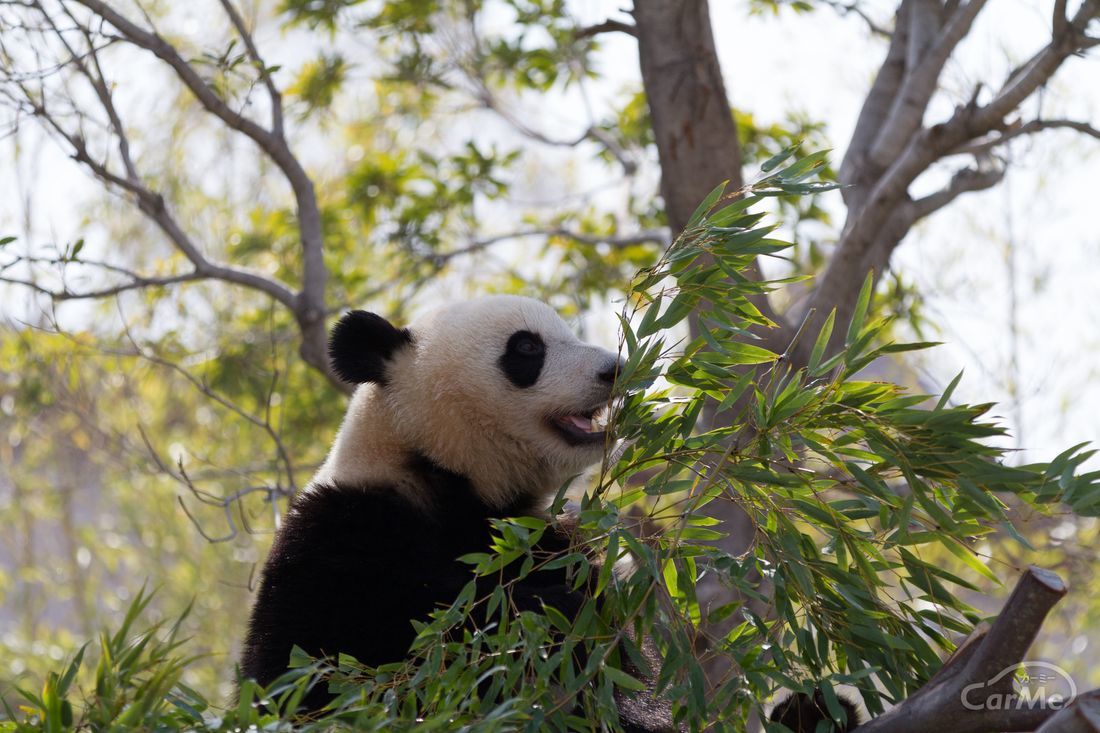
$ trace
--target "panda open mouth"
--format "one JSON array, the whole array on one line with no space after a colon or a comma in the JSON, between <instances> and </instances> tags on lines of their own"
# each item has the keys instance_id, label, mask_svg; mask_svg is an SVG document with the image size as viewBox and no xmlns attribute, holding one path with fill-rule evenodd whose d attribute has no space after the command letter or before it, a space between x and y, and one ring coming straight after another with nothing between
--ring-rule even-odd
<instances>
[{"instance_id":1,"label":"panda open mouth","mask_svg":"<svg viewBox=\"0 0 1100 733\"><path fill-rule=\"evenodd\" d=\"M598 444L603 444L607 437L607 432L603 423L606 418L602 405L589 411L553 416L548 418L548 424L569 444L574 446Z\"/></svg>"}]
</instances>

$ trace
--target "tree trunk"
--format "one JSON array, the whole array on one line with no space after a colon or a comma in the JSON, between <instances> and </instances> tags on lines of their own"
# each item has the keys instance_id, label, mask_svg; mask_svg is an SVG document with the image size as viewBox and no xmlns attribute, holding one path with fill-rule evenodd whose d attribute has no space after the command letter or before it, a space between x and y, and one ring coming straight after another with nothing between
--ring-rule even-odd
<instances>
[{"instance_id":1,"label":"tree trunk","mask_svg":"<svg viewBox=\"0 0 1100 733\"><path fill-rule=\"evenodd\" d=\"M636 0L634 7L642 78L647 98L662 171L661 190L672 235L681 233L701 200L725 179L733 191L743 186L740 147L715 48L707 0L672 2L665 0ZM753 528L749 516L732 501L715 501L707 506L706 513L722 521L722 529L726 536L718 545L734 555L745 551L751 542ZM737 595L718 581L715 573L706 574L696 589L703 609L729 602ZM718 685L731 669L726 655L704 656L704 666L711 684ZM703 301L689 320L692 339L700 332L709 305ZM700 418L700 429L712 427L723 416L714 414L713 403ZM706 635L724 635L726 628L708 628ZM774 317L764 298L758 305L769 317Z\"/></svg>"},{"instance_id":2,"label":"tree trunk","mask_svg":"<svg viewBox=\"0 0 1100 733\"><path fill-rule=\"evenodd\" d=\"M674 235L682 231L697 206L714 187L726 179L734 189L742 186L740 151L733 118L717 57L706 0L685 0L681 3L664 0L636 0L633 13L636 21L641 73L649 105L662 174L661 187L670 227Z\"/></svg>"}]
</instances>

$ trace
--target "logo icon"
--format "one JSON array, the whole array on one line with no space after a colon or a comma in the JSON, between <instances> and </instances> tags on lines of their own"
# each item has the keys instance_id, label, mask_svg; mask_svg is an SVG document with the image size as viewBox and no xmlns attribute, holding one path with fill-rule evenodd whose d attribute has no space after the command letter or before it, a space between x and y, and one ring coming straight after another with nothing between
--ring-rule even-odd
<instances>
[{"instance_id":1,"label":"logo icon","mask_svg":"<svg viewBox=\"0 0 1100 733\"><path fill-rule=\"evenodd\" d=\"M974 683L963 688L961 695L962 705L969 710L1011 710L1034 709L1060 710L1071 702L1077 694L1077 688L1073 680L1066 671L1051 663L1027 661L1008 667L986 682Z\"/></svg>"}]
</instances>

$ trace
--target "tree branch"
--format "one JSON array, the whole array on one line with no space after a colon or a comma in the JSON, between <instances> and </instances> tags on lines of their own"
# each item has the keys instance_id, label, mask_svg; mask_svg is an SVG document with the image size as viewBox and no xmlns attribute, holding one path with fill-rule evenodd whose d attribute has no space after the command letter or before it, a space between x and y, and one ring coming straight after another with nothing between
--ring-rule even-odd
<instances>
[{"instance_id":1,"label":"tree branch","mask_svg":"<svg viewBox=\"0 0 1100 733\"><path fill-rule=\"evenodd\" d=\"M853 14L860 18L866 25L868 29L872 34L888 39L892 37L892 32L877 23L862 9L857 2L845 2L842 0L823 0L823 3L831 7L843 16Z\"/></svg>"},{"instance_id":2,"label":"tree branch","mask_svg":"<svg viewBox=\"0 0 1100 733\"><path fill-rule=\"evenodd\" d=\"M859 206L867 194L868 182L873 181L877 174L871 170L867 155L889 112L897 95L904 76L909 34L909 14L907 10L912 0L902 0L896 15L895 28L885 59L877 74L860 111L854 131L838 171L838 179L847 186L840 191L845 202L850 208Z\"/></svg>"},{"instance_id":3,"label":"tree branch","mask_svg":"<svg viewBox=\"0 0 1100 733\"><path fill-rule=\"evenodd\" d=\"M837 248L805 307L819 314L829 313L835 306L840 323L850 318L859 284L870 268L880 274L883 268L871 265L887 261L907 230L903 229L894 241L887 241L881 234L907 199L910 184L939 159L955 153L969 141L1004 127L1003 119L1051 76L1070 55L1079 51L1086 39L1084 29L1100 9L1100 0L1085 0L1064 30L1009 79L990 103L981 108L973 97L968 104L960 105L946 122L918 130L880 175L872 164L851 172L855 183L866 188L866 194L848 196L848 217ZM959 9L955 28L968 27L983 0L973 0ZM943 32L943 43L954 46L952 24L950 20Z\"/></svg>"},{"instance_id":4,"label":"tree branch","mask_svg":"<svg viewBox=\"0 0 1100 733\"><path fill-rule=\"evenodd\" d=\"M71 157L84 165L101 181L133 195L141 211L160 228L173 244L194 266L194 272L166 278L147 278L132 272L125 272L131 282L98 290L83 292L53 291L39 287L34 288L56 300L87 299L112 296L122 292L148 286L160 286L204 278L219 279L263 292L293 310L296 306L296 296L286 285L253 271L213 262L206 258L170 212L163 197L144 184L131 156L128 136L103 73L90 29L79 21L66 9L66 14L87 41L88 49L84 54L75 50L45 9L36 5L36 9L70 56L69 62L88 81L107 116L112 134L117 138L119 155L126 172L125 178L113 173L105 162L92 156L83 137L66 129L53 113L47 110L44 100L36 98L22 83L18 84L32 113L71 148ZM27 281L16 281L29 286Z\"/></svg>"},{"instance_id":5,"label":"tree branch","mask_svg":"<svg viewBox=\"0 0 1100 733\"><path fill-rule=\"evenodd\" d=\"M579 39L591 37L599 34L611 32L621 32L637 38L637 28L632 24L610 19L608 19L600 23L579 28L575 33L575 37Z\"/></svg>"},{"instance_id":6,"label":"tree branch","mask_svg":"<svg viewBox=\"0 0 1100 733\"><path fill-rule=\"evenodd\" d=\"M982 155L1002 146L1011 140L1022 136L1036 134L1047 130L1062 129L1070 129L1100 140L1100 129L1096 128L1085 122L1065 119L1035 119L1023 124L1017 122L995 136L983 138L953 150L949 155Z\"/></svg>"},{"instance_id":7,"label":"tree branch","mask_svg":"<svg viewBox=\"0 0 1100 733\"><path fill-rule=\"evenodd\" d=\"M132 281L100 289L82 292L72 291L66 287L59 291L49 289L32 281L4 276L0 276L0 282L17 285L29 288L58 302L71 300L90 299L103 299L133 290L154 287L160 287L206 279L206 275L193 271L188 273L173 276L159 277L147 277L135 276Z\"/></svg>"},{"instance_id":8,"label":"tree branch","mask_svg":"<svg viewBox=\"0 0 1100 733\"><path fill-rule=\"evenodd\" d=\"M1022 662L1050 610L1066 593L1066 587L1057 574L1031 566L1023 575L999 614L986 633L977 635L947 661L938 673L919 691L882 715L855 729L860 733L926 733L931 730L949 730L953 733L980 733L984 731L1029 731L1049 720L1096 721L1096 697L1100 691L1088 693L1081 697L1077 711L1071 712L1073 706L1060 713L1056 705L975 705L968 695L976 689L993 690L999 694L1012 694L1010 670ZM1099 730L1095 728L1058 728L1050 730Z\"/></svg>"},{"instance_id":9,"label":"tree branch","mask_svg":"<svg viewBox=\"0 0 1100 733\"><path fill-rule=\"evenodd\" d=\"M980 168L965 168L956 172L953 176L948 186L941 190L912 202L910 209L910 222L914 223L945 207L962 194L991 188L1003 180L1006 170L1003 166L994 166L984 170Z\"/></svg>"},{"instance_id":10,"label":"tree branch","mask_svg":"<svg viewBox=\"0 0 1100 733\"><path fill-rule=\"evenodd\" d=\"M459 249L437 254L431 257L434 264L441 266L456 258L481 251L497 243L513 239L532 237L562 237L586 244L593 245L605 244L611 247L616 248L645 244L658 244L665 247L669 241L669 233L664 230L648 230L629 235L605 236L577 232L560 227L545 229L536 229L512 232L488 237L474 241Z\"/></svg>"},{"instance_id":11,"label":"tree branch","mask_svg":"<svg viewBox=\"0 0 1100 733\"><path fill-rule=\"evenodd\" d=\"M554 147L576 147L587 140L598 143L603 146L622 167L626 175L633 175L637 169L637 164L611 136L594 124L590 126L576 138L556 138L529 125L510 111L503 105L485 80L479 76L472 75L471 80L477 87L473 94L478 104L497 115L522 135L542 144Z\"/></svg>"},{"instance_id":12,"label":"tree branch","mask_svg":"<svg viewBox=\"0 0 1100 733\"><path fill-rule=\"evenodd\" d=\"M883 123L870 152L870 158L876 164L884 167L896 157L922 124L925 111L937 87L944 65L962 38L966 36L987 0L969 0L966 5L957 10L939 33L929 38L927 50L914 50L918 42L916 38L917 24L910 30L910 57L907 61L908 72L889 114ZM923 8L923 3L913 4L915 16L921 18L926 26L934 22L934 9L917 15L915 8ZM929 29L925 28L921 31L927 33Z\"/></svg>"},{"instance_id":13,"label":"tree branch","mask_svg":"<svg viewBox=\"0 0 1100 733\"><path fill-rule=\"evenodd\" d=\"M194 265L196 273L200 276L242 285L266 294L292 310L297 307L297 296L285 285L257 272L214 262L206 258L170 212L163 196L145 187L142 183L121 178L107 169L106 165L91 157L83 139L67 132L42 108L41 115L73 148L72 157L86 166L105 183L112 184L134 195L140 210L154 222L184 256Z\"/></svg>"},{"instance_id":14,"label":"tree branch","mask_svg":"<svg viewBox=\"0 0 1100 733\"><path fill-rule=\"evenodd\" d=\"M326 270L323 258L323 241L321 219L313 183L283 137L275 132L268 130L231 108L180 54L177 49L154 31L145 30L101 0L76 0L82 5L107 21L130 43L152 53L168 65L204 108L231 128L240 132L257 144L284 174L295 196L303 258L302 288L295 296L292 308L302 333L301 354L304 360L330 377L334 384L339 382L330 372L326 352L327 335L324 329Z\"/></svg>"},{"instance_id":15,"label":"tree branch","mask_svg":"<svg viewBox=\"0 0 1100 733\"><path fill-rule=\"evenodd\" d=\"M990 103L973 111L969 126L977 129L976 134L984 134L1003 124L1003 119L1040 87L1045 85L1066 59L1087 45L1086 28L1100 11L1100 0L1085 0L1068 23L1056 23L1051 42L1037 53L1016 73L1011 75Z\"/></svg>"},{"instance_id":16,"label":"tree branch","mask_svg":"<svg viewBox=\"0 0 1100 733\"><path fill-rule=\"evenodd\" d=\"M219 0L222 6L241 39L267 90L271 105L272 123L272 133L277 137L285 140L282 97L272 78L267 65L261 56L255 44L252 36L231 0Z\"/></svg>"},{"instance_id":17,"label":"tree branch","mask_svg":"<svg viewBox=\"0 0 1100 733\"><path fill-rule=\"evenodd\" d=\"M1086 693L1077 697L1073 703L1050 718L1036 730L1036 733L1100 733L1100 690Z\"/></svg>"}]
</instances>

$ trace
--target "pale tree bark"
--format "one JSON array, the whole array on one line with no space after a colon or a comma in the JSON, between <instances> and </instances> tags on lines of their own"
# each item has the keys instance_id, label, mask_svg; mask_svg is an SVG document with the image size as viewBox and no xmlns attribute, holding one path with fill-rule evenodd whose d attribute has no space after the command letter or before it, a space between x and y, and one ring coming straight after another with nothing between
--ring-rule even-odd
<instances>
[{"instance_id":1,"label":"pale tree bark","mask_svg":"<svg viewBox=\"0 0 1100 733\"><path fill-rule=\"evenodd\" d=\"M1012 139L1050 129L1070 129L1099 138L1100 132L1084 121L1035 119L1024 122L1017 119L1021 105L1042 88L1068 59L1099 44L1087 31L1100 9L1100 0L1085 0L1068 16L1065 1L1055 3L1049 41L1001 82L988 85L995 90L989 102L978 104L980 87L945 120L930 125L925 118L947 62L972 27L987 0L901 0L890 32L869 22L872 32L890 38L885 58L866 97L839 170L846 216L835 250L802 308L778 317L766 302L760 307L779 327L760 337L795 367L805 365L821 322L835 308L837 324L849 323L862 282L869 271L879 278L888 267L891 255L917 221L946 207L964 193L995 187L1006 173L998 151ZM726 104L722 76L715 53L706 0L670 4L656 0L635 0L633 11L643 82L649 103L662 170L661 188L674 237L682 228L700 200L722 180L740 181L738 142ZM708 511L726 521L722 548L734 554L743 552L751 538L751 526L732 500L712 503ZM954 164L955 172L944 189L914 200L908 189L919 176L944 160ZM711 574L703 578L698 589L701 601L720 604L735 600L735 593ZM729 661L716 655L705 663L713 683L729 672ZM832 350L838 349L846 328L834 328ZM692 320L693 331L702 326L705 304ZM704 412L705 426L722 417ZM711 638L722 635L722 627L707 629ZM857 6L837 5L847 13ZM801 331L811 337L794 338Z\"/></svg>"},{"instance_id":2,"label":"pale tree bark","mask_svg":"<svg viewBox=\"0 0 1100 733\"><path fill-rule=\"evenodd\" d=\"M967 4L947 3L934 13L921 12L918 4L905 0L900 4L887 57L867 98L839 172L848 211L838 244L802 313L792 314L799 319L806 314L817 324L835 307L839 324L850 320L860 283L869 270L880 276L887 266L891 254L916 222L948 205L963 193L993 187L1004 177L1004 162L994 154L1011 139L1059 127L1074 129L1095 136L1098 132L1084 121L1016 120L1021 105L1046 84L1067 59L1094 46L1096 41L1085 32L1100 10L1100 2L1085 0L1070 17L1064 3L1056 3L1049 42L997 86L989 103L978 104L980 87L945 120L931 125L923 119L946 61L970 28L986 0L971 0ZM956 173L945 189L915 201L908 192L915 179L938 163L970 157L974 162L968 167L956 163ZM800 343L795 361L807 358L812 341ZM916 39L932 39L920 45ZM838 328L833 338L841 338Z\"/></svg>"},{"instance_id":3,"label":"pale tree bark","mask_svg":"<svg viewBox=\"0 0 1100 733\"><path fill-rule=\"evenodd\" d=\"M648 100L662 174L661 189L670 226L674 232L681 232L698 204L720 181L729 180L732 189L741 187L741 159L733 118L716 52L707 1L699 0L671 3L658 0L637 0L634 9L642 79Z\"/></svg>"}]
</instances>

